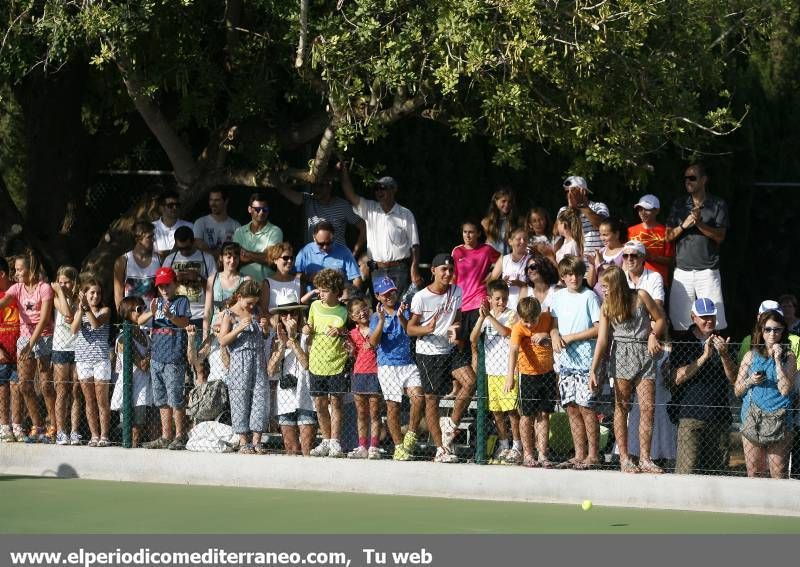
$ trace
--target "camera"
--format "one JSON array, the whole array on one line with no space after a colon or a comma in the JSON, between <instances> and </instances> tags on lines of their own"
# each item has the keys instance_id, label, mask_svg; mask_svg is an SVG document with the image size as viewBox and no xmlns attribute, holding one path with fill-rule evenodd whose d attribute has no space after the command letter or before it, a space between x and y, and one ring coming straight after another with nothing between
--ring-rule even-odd
<instances>
[{"instance_id":1,"label":"camera","mask_svg":"<svg viewBox=\"0 0 800 567\"><path fill-rule=\"evenodd\" d=\"M282 374L279 379L279 385L281 389L293 389L297 387L298 381L297 377L292 374Z\"/></svg>"}]
</instances>

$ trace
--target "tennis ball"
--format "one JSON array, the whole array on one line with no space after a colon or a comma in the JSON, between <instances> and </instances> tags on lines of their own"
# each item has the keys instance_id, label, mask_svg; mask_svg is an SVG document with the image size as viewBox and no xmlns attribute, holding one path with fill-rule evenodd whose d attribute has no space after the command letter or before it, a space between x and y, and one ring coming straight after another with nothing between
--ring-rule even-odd
<instances>
[{"instance_id":1,"label":"tennis ball","mask_svg":"<svg viewBox=\"0 0 800 567\"><path fill-rule=\"evenodd\" d=\"M585 511L591 510L592 506L592 501L590 500L584 500L581 505L582 509Z\"/></svg>"}]
</instances>

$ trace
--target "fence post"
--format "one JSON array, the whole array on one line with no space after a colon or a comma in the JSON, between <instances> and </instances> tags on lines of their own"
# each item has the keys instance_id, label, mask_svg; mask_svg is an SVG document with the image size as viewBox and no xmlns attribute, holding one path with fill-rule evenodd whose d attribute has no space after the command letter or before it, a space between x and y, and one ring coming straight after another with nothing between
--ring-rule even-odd
<instances>
[{"instance_id":1,"label":"fence post","mask_svg":"<svg viewBox=\"0 0 800 567\"><path fill-rule=\"evenodd\" d=\"M487 427L487 413L488 391L487 375L485 371L485 347L483 335L478 340L478 357L476 377L477 377L476 400L477 407L476 424L476 438L475 463L480 464L487 464L486 451Z\"/></svg>"},{"instance_id":2,"label":"fence post","mask_svg":"<svg viewBox=\"0 0 800 567\"><path fill-rule=\"evenodd\" d=\"M133 367L134 360L133 353L133 343L132 339L133 325L128 321L123 322L122 337L123 351L122 378L123 382L122 409L122 445L126 448L131 448L132 441L133 403L132 397Z\"/></svg>"}]
</instances>

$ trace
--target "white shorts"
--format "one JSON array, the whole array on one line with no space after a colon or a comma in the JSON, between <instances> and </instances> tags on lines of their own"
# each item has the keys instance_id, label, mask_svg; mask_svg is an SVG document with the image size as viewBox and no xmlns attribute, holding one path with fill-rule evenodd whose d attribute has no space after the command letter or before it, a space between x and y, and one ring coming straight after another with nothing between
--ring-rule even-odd
<instances>
[{"instance_id":1,"label":"white shorts","mask_svg":"<svg viewBox=\"0 0 800 567\"><path fill-rule=\"evenodd\" d=\"M719 270L683 270L675 268L673 275L673 281L670 288L669 309L669 315L673 329L683 331L688 330L692 323L691 318L691 311L694 301L699 298L708 298L714 301L717 311L717 320L716 329L721 330L727 327L723 300L720 274Z\"/></svg>"},{"instance_id":2,"label":"white shorts","mask_svg":"<svg viewBox=\"0 0 800 567\"><path fill-rule=\"evenodd\" d=\"M111 364L110 360L102 360L104 361L86 362L76 362L76 368L79 380L84 381L89 380L93 378L96 381L110 381L112 376Z\"/></svg>"},{"instance_id":3,"label":"white shorts","mask_svg":"<svg viewBox=\"0 0 800 567\"><path fill-rule=\"evenodd\" d=\"M415 364L400 366L378 366L378 380L380 384L384 399L388 401L401 402L404 389L407 388L422 387L419 370Z\"/></svg>"}]
</instances>

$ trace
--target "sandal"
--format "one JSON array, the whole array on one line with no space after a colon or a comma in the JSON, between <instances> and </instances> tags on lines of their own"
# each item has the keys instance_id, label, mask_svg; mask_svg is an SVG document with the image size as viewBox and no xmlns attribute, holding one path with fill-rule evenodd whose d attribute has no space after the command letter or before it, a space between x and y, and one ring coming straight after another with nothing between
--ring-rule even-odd
<instances>
[{"instance_id":1,"label":"sandal","mask_svg":"<svg viewBox=\"0 0 800 567\"><path fill-rule=\"evenodd\" d=\"M653 462L652 460L640 460L639 464L639 468L641 472L645 473L658 474L663 474L664 470Z\"/></svg>"},{"instance_id":2,"label":"sandal","mask_svg":"<svg viewBox=\"0 0 800 567\"><path fill-rule=\"evenodd\" d=\"M536 466L546 469L554 468L555 464L555 463L545 458L546 459L542 459L538 460Z\"/></svg>"},{"instance_id":3,"label":"sandal","mask_svg":"<svg viewBox=\"0 0 800 567\"><path fill-rule=\"evenodd\" d=\"M254 452L260 455L264 455L268 453L268 451L265 445L261 442L260 442L253 445Z\"/></svg>"},{"instance_id":4,"label":"sandal","mask_svg":"<svg viewBox=\"0 0 800 567\"><path fill-rule=\"evenodd\" d=\"M575 469L580 462L574 458L560 463L555 466L556 469Z\"/></svg>"},{"instance_id":5,"label":"sandal","mask_svg":"<svg viewBox=\"0 0 800 567\"><path fill-rule=\"evenodd\" d=\"M256 454L256 450L252 444L249 443L241 446L240 447L238 452L241 454L252 455Z\"/></svg>"},{"instance_id":6,"label":"sandal","mask_svg":"<svg viewBox=\"0 0 800 567\"><path fill-rule=\"evenodd\" d=\"M88 443L87 444L88 447L98 447L99 439L100 438L92 437Z\"/></svg>"},{"instance_id":7,"label":"sandal","mask_svg":"<svg viewBox=\"0 0 800 567\"><path fill-rule=\"evenodd\" d=\"M639 468L632 460L629 459L620 463L620 469L622 473L636 474L641 472Z\"/></svg>"},{"instance_id":8,"label":"sandal","mask_svg":"<svg viewBox=\"0 0 800 567\"><path fill-rule=\"evenodd\" d=\"M600 463L597 461L585 461L575 464L575 470L595 470L600 468Z\"/></svg>"},{"instance_id":9,"label":"sandal","mask_svg":"<svg viewBox=\"0 0 800 567\"><path fill-rule=\"evenodd\" d=\"M536 468L541 466L539 462L533 457L529 456L524 458L522 465L525 467L530 468Z\"/></svg>"}]
</instances>

